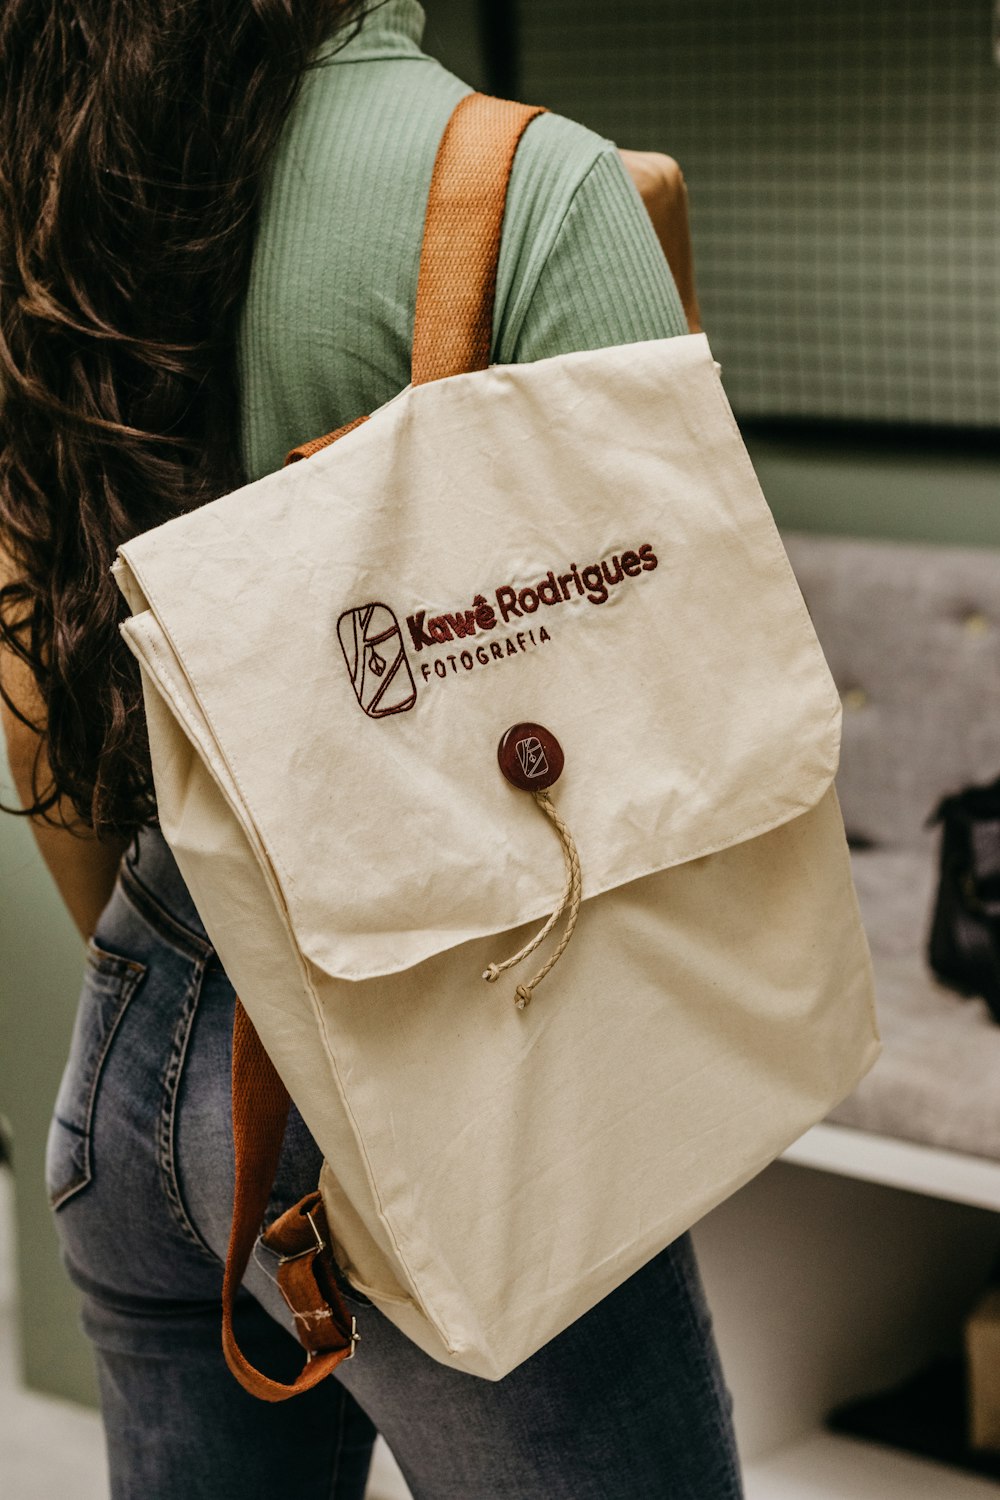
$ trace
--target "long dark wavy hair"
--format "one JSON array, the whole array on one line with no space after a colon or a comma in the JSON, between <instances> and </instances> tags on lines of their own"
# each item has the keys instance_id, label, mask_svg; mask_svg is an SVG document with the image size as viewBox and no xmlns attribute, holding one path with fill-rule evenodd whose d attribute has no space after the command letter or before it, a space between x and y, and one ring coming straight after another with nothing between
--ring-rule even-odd
<instances>
[{"instance_id":1,"label":"long dark wavy hair","mask_svg":"<svg viewBox=\"0 0 1000 1500\"><path fill-rule=\"evenodd\" d=\"M82 823L103 835L126 835L155 815L138 671L118 632L123 606L109 571L118 544L240 483L234 339L247 284L263 172L312 55L325 38L360 18L364 0L3 0L0 16L0 549L13 559L16 579L0 588L0 643L29 667L38 686L38 731L52 776L36 771L29 815L56 818L68 803ZM25 723L32 716L0 687L8 707Z\"/></svg>"}]
</instances>

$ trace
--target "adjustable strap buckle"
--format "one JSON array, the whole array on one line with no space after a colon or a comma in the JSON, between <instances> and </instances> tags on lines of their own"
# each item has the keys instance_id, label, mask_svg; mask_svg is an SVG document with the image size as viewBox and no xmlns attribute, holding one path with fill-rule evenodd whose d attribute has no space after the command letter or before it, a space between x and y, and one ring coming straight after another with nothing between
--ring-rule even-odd
<instances>
[{"instance_id":1,"label":"adjustable strap buckle","mask_svg":"<svg viewBox=\"0 0 1000 1500\"><path fill-rule=\"evenodd\" d=\"M314 1237L314 1246L299 1254L319 1255L328 1254L332 1263L333 1258L332 1250L324 1238L315 1218L316 1208L320 1205L315 1205L311 1208L302 1210L303 1217L307 1219ZM357 1344L361 1340L361 1335L357 1329L356 1317L351 1314L350 1339L350 1348L345 1358L350 1359L354 1357ZM309 1359L313 1358L316 1351L309 1350Z\"/></svg>"},{"instance_id":2,"label":"adjustable strap buckle","mask_svg":"<svg viewBox=\"0 0 1000 1500\"><path fill-rule=\"evenodd\" d=\"M353 1358L360 1338L355 1319L344 1304L337 1286L336 1270L321 1198L318 1192L307 1195L272 1224L261 1240L277 1257L277 1285L293 1316L298 1337L310 1361L322 1352L343 1351L343 1358Z\"/></svg>"}]
</instances>

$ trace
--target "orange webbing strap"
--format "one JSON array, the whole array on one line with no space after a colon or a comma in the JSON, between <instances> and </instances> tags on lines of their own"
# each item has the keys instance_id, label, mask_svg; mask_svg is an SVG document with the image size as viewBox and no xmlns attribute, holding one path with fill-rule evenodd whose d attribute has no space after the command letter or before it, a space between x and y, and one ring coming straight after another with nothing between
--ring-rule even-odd
<instances>
[{"instance_id":1,"label":"orange webbing strap","mask_svg":"<svg viewBox=\"0 0 1000 1500\"><path fill-rule=\"evenodd\" d=\"M543 109L472 93L460 102L450 118L440 144L430 185L419 273L412 354L412 383L416 385L459 373L487 368L489 363L497 269L508 182L517 146L526 127Z\"/></svg>"},{"instance_id":2,"label":"orange webbing strap","mask_svg":"<svg viewBox=\"0 0 1000 1500\"><path fill-rule=\"evenodd\" d=\"M412 380L415 385L456 373L485 368L489 363L497 268L508 181L516 149L525 128L543 109L473 93L459 102L448 123L438 149L429 192L419 272L412 357ZM286 465L312 456L368 420L363 415L331 432L293 448L285 458Z\"/></svg>"},{"instance_id":3,"label":"orange webbing strap","mask_svg":"<svg viewBox=\"0 0 1000 1500\"><path fill-rule=\"evenodd\" d=\"M368 415L363 415L320 437L299 445L288 452L284 461L285 466L298 461L312 457L316 453L329 446L368 420Z\"/></svg>"},{"instance_id":4,"label":"orange webbing strap","mask_svg":"<svg viewBox=\"0 0 1000 1500\"><path fill-rule=\"evenodd\" d=\"M233 1305L264 1217L278 1164L290 1099L248 1016L237 999L233 1035L232 1094L235 1153L234 1211L223 1284L223 1348L228 1368L250 1394L271 1402L281 1401L315 1386L353 1353L356 1336L353 1319L343 1304L333 1277L329 1235L319 1194L311 1194L288 1210L269 1229L263 1240L279 1255L278 1284L295 1317L299 1340L307 1350L307 1362L293 1384L280 1383L257 1370L239 1349L233 1326Z\"/></svg>"},{"instance_id":5,"label":"orange webbing strap","mask_svg":"<svg viewBox=\"0 0 1000 1500\"><path fill-rule=\"evenodd\" d=\"M353 1353L358 1334L337 1289L329 1234L319 1193L310 1194L277 1219L262 1239L279 1256L278 1283L294 1315L299 1338L307 1351L307 1364L289 1386L261 1374L239 1350L233 1326L233 1307L270 1197L288 1113L289 1096L241 1003L237 1000L233 1036L232 1102L236 1165L233 1218L223 1285L223 1347L228 1367L248 1392L267 1401L282 1401L317 1384ZM473 94L462 101L451 118L438 151L430 189L418 285L413 362L414 383L487 366L489 360L497 266L508 180L516 148L525 127L541 110ZM364 416L289 452L286 463L309 457L368 420Z\"/></svg>"},{"instance_id":6,"label":"orange webbing strap","mask_svg":"<svg viewBox=\"0 0 1000 1500\"><path fill-rule=\"evenodd\" d=\"M223 1347L230 1370L252 1395L278 1402L316 1385L353 1353L358 1334L337 1288L330 1236L319 1193L309 1194L271 1225L262 1241L279 1256L278 1283L294 1315L299 1338L307 1351L307 1363L293 1384L285 1385L258 1372L238 1348L233 1327L233 1306L268 1203L281 1148L289 1104L288 1095L241 1004L237 1001L234 1025L232 1090L236 1169L233 1219L223 1287ZM509 175L521 134L542 110L473 93L458 105L444 133L432 175L419 274L412 363L413 384L486 367L489 362L497 266ZM683 181L672 160L647 153L629 153L626 158L683 290L690 259ZM312 456L368 419L362 417L291 451L286 463ZM691 281L685 303L690 316L698 317Z\"/></svg>"}]
</instances>

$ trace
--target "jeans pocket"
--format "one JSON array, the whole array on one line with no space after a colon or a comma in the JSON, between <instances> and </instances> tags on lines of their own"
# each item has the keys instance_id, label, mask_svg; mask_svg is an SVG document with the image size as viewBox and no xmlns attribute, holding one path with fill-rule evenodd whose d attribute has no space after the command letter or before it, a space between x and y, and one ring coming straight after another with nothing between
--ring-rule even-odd
<instances>
[{"instance_id":1,"label":"jeans pocket","mask_svg":"<svg viewBox=\"0 0 1000 1500\"><path fill-rule=\"evenodd\" d=\"M68 1055L51 1120L46 1153L46 1184L52 1209L57 1209L92 1181L93 1166L91 1139L94 1111L102 1073L117 1029L132 997L147 971L145 965L107 952L91 941L88 945L86 969Z\"/></svg>"}]
</instances>

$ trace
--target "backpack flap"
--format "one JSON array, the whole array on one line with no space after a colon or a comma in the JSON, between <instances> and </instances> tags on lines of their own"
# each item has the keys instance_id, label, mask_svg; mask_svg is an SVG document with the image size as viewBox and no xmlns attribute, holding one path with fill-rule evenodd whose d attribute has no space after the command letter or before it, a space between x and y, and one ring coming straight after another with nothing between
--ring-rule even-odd
<instances>
[{"instance_id":1,"label":"backpack flap","mask_svg":"<svg viewBox=\"0 0 1000 1500\"><path fill-rule=\"evenodd\" d=\"M840 702L727 402L704 335L691 335L454 376L409 388L329 449L125 544L116 569L137 616L123 630L217 778L267 871L302 953L329 976L357 980L401 971L458 944L541 919L560 903L565 871L551 827L497 769L497 744L510 725L528 720L548 727L563 749L566 767L552 795L580 850L584 902L598 893L744 841L792 819L817 803L836 772Z\"/></svg>"}]
</instances>

